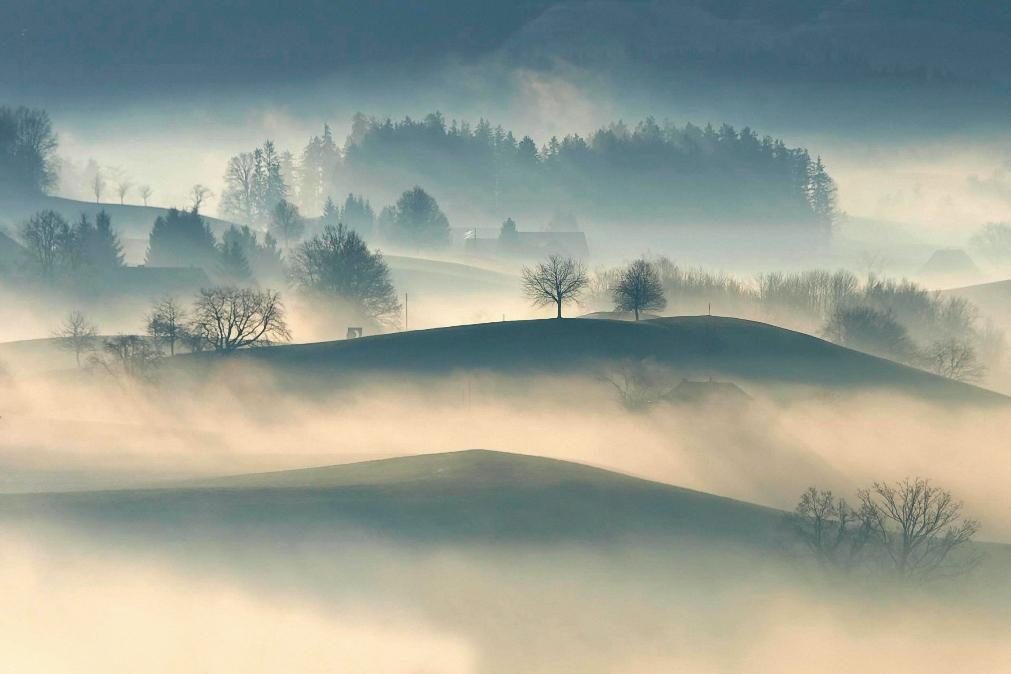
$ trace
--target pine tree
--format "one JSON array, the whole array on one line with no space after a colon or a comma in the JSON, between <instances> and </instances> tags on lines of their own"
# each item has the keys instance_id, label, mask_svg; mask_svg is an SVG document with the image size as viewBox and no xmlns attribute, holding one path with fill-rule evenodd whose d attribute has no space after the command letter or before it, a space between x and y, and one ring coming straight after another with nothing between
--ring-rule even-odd
<instances>
[{"instance_id":1,"label":"pine tree","mask_svg":"<svg viewBox=\"0 0 1011 674\"><path fill-rule=\"evenodd\" d=\"M214 270L218 252L214 236L203 219L196 211L181 211L177 209L170 209L165 215L157 217L149 237L149 244L145 265L155 267L201 267L208 271Z\"/></svg>"},{"instance_id":2,"label":"pine tree","mask_svg":"<svg viewBox=\"0 0 1011 674\"><path fill-rule=\"evenodd\" d=\"M819 155L814 163L809 163L807 186L807 198L812 211L820 224L830 228L834 224L837 214L837 188L834 180L828 173Z\"/></svg>"},{"instance_id":3,"label":"pine tree","mask_svg":"<svg viewBox=\"0 0 1011 674\"><path fill-rule=\"evenodd\" d=\"M124 258L122 245L117 234L112 228L111 219L106 210L101 210L96 217L96 224L94 253L96 266L103 269L118 269L124 265Z\"/></svg>"},{"instance_id":4,"label":"pine tree","mask_svg":"<svg viewBox=\"0 0 1011 674\"><path fill-rule=\"evenodd\" d=\"M345 201L340 214L340 220L351 229L358 233L362 238L370 238L374 235L376 216L370 204L362 195L349 194Z\"/></svg>"},{"instance_id":5,"label":"pine tree","mask_svg":"<svg viewBox=\"0 0 1011 674\"><path fill-rule=\"evenodd\" d=\"M333 202L332 198L328 196L324 205L321 216L321 222L324 226L328 225L335 226L341 221L341 212L339 207Z\"/></svg>"},{"instance_id":6,"label":"pine tree","mask_svg":"<svg viewBox=\"0 0 1011 674\"><path fill-rule=\"evenodd\" d=\"M224 240L220 247L220 254L219 271L230 283L241 283L247 281L252 277L248 260L242 245L239 240Z\"/></svg>"}]
</instances>

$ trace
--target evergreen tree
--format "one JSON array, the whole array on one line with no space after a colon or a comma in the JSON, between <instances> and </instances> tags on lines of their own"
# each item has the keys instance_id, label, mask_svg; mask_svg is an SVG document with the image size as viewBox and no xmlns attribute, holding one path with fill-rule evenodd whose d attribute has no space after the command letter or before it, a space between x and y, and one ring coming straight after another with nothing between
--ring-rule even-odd
<instances>
[{"instance_id":1,"label":"evergreen tree","mask_svg":"<svg viewBox=\"0 0 1011 674\"><path fill-rule=\"evenodd\" d=\"M361 195L348 194L340 213L340 220L351 229L358 233L362 237L367 239L373 236L375 225L376 216L369 202Z\"/></svg>"},{"instance_id":2,"label":"evergreen tree","mask_svg":"<svg viewBox=\"0 0 1011 674\"><path fill-rule=\"evenodd\" d=\"M113 230L110 217L106 211L102 210L96 216L95 240L92 253L95 265L102 269L116 269L124 266L124 258L122 246L117 233Z\"/></svg>"},{"instance_id":3,"label":"evergreen tree","mask_svg":"<svg viewBox=\"0 0 1011 674\"><path fill-rule=\"evenodd\" d=\"M247 264L248 273L259 281L272 281L282 279L284 274L282 258L275 239L269 233L265 234L262 243L258 240L258 235L247 226L237 227L233 225L222 235L222 252L230 248L240 251ZM232 251L231 256L237 255ZM236 267L241 270L241 266Z\"/></svg>"},{"instance_id":4,"label":"evergreen tree","mask_svg":"<svg viewBox=\"0 0 1011 674\"><path fill-rule=\"evenodd\" d=\"M214 236L201 216L195 211L184 211L170 208L166 215L157 217L149 237L149 245L146 258L146 265L156 267L201 267L208 271L213 271L216 267L218 252Z\"/></svg>"},{"instance_id":5,"label":"evergreen tree","mask_svg":"<svg viewBox=\"0 0 1011 674\"><path fill-rule=\"evenodd\" d=\"M303 150L298 170L299 184L298 196L300 205L303 211L312 214L320 213L325 206L323 198L333 185L340 156L329 125L325 124L322 136L313 136Z\"/></svg>"},{"instance_id":6,"label":"evergreen tree","mask_svg":"<svg viewBox=\"0 0 1011 674\"><path fill-rule=\"evenodd\" d=\"M262 206L265 213L271 213L279 202L286 199L288 195L288 187L285 182L281 155L277 151L272 141L268 140L264 144L262 149L264 180L262 187Z\"/></svg>"},{"instance_id":7,"label":"evergreen tree","mask_svg":"<svg viewBox=\"0 0 1011 674\"><path fill-rule=\"evenodd\" d=\"M809 165L807 189L808 200L812 211L820 223L827 227L831 227L836 220L837 188L835 182L828 173L819 155L814 163Z\"/></svg>"},{"instance_id":8,"label":"evergreen tree","mask_svg":"<svg viewBox=\"0 0 1011 674\"><path fill-rule=\"evenodd\" d=\"M415 187L403 193L394 208L392 237L401 244L418 248L434 248L448 245L450 232L448 220L433 197L416 185Z\"/></svg>"},{"instance_id":9,"label":"evergreen tree","mask_svg":"<svg viewBox=\"0 0 1011 674\"><path fill-rule=\"evenodd\" d=\"M321 222L324 226L328 225L335 226L341 221L341 209L333 202L332 198L328 196L322 210L321 218Z\"/></svg>"},{"instance_id":10,"label":"evergreen tree","mask_svg":"<svg viewBox=\"0 0 1011 674\"><path fill-rule=\"evenodd\" d=\"M243 283L249 280L252 275L247 257L240 242L234 239L225 239L220 246L220 255L219 270L228 283Z\"/></svg>"}]
</instances>

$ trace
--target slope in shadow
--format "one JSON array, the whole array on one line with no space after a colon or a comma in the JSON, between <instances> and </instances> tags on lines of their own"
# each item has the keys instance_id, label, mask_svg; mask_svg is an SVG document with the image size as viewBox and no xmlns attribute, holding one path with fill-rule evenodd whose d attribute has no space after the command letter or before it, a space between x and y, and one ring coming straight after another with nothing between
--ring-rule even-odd
<instances>
[{"instance_id":1,"label":"slope in shadow","mask_svg":"<svg viewBox=\"0 0 1011 674\"><path fill-rule=\"evenodd\" d=\"M552 319L466 325L376 336L357 340L269 347L230 354L228 360L269 366L292 381L338 382L353 374L412 374L443 375L458 371L485 371L504 374L592 374L594 367L605 362L648 361L686 376L716 376L765 384L788 384L832 388L890 389L925 398L979 402L1007 402L1005 396L829 343L816 337L749 320L709 316L681 316L634 323L608 320ZM182 367L202 372L219 357L207 353L181 362Z\"/></svg>"}]
</instances>

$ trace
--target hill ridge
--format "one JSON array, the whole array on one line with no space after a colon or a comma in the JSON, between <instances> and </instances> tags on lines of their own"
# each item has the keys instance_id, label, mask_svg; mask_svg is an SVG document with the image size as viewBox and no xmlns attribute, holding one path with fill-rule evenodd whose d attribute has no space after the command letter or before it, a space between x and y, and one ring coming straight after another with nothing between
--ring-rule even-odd
<instances>
[{"instance_id":1,"label":"hill ridge","mask_svg":"<svg viewBox=\"0 0 1011 674\"><path fill-rule=\"evenodd\" d=\"M649 361L686 377L715 376L772 386L795 385L837 389L873 389L896 390L924 398L998 403L1011 402L1003 395L834 344L808 334L752 320L718 316L679 316L637 322L577 319L541 319L470 324L372 336L360 339L273 346L228 354L225 359L251 362L331 386L353 374L405 374L444 375L459 371L484 371L509 375L525 373L552 374L592 374L599 364ZM177 361L204 369L218 357L214 354L196 354Z\"/></svg>"}]
</instances>

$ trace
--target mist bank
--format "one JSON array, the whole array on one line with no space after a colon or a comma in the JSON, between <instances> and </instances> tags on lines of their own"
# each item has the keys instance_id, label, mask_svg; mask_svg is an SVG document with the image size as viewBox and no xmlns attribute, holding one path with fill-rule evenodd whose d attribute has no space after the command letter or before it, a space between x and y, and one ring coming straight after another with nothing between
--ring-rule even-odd
<instances>
[{"instance_id":1,"label":"mist bank","mask_svg":"<svg viewBox=\"0 0 1011 674\"><path fill-rule=\"evenodd\" d=\"M697 490L790 510L803 490L814 485L848 495L875 480L894 480L916 475L935 479L965 501L970 514L984 522L984 539L1008 540L1011 535L1003 489L1011 473L1002 444L1011 420L1003 406L936 399L869 388L781 387L718 374L717 381L732 383L743 395L697 399L661 398L643 408L636 401L675 393L685 373L656 364L643 381L639 364L621 364L549 375L473 371L442 374L348 374L336 369L302 382L243 359L229 359L229 367L201 368L198 378L155 383L72 372L42 377L9 376L2 395L4 492L49 491L165 484L186 479L323 465L409 454L484 448L579 461Z\"/></svg>"}]
</instances>

